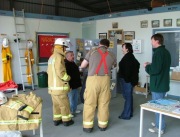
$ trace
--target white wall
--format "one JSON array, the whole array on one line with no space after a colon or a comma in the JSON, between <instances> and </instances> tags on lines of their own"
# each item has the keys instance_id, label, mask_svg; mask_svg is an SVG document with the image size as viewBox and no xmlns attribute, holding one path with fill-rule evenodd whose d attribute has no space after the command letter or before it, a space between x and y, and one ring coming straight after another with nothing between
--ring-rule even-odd
<instances>
[{"instance_id":1,"label":"white wall","mask_svg":"<svg viewBox=\"0 0 180 137\"><path fill-rule=\"evenodd\" d=\"M36 60L37 56L37 52L36 37L36 32L41 32L60 33L68 33L70 34L70 38L82 38L82 27L81 23L76 22L60 21L54 20L36 19L26 18L25 21L26 27L27 39L32 39L34 42L33 52ZM12 35L15 34L15 30L14 21L13 17L5 16L0 16L0 34L7 34L7 36L10 41L10 46L13 56L12 63L13 80L17 83L21 83L20 72L20 68L18 58L19 60L17 53L18 53L18 49L16 43L14 42L15 36ZM46 71L47 66L42 66L38 67L35 63L33 66L33 70L35 78L34 77L35 83L36 85L37 83L37 72ZM0 62L0 82L2 82L2 61L1 61ZM2 44L1 43L3 36L0 36L0 60L1 60L1 55Z\"/></svg>"},{"instance_id":2,"label":"white wall","mask_svg":"<svg viewBox=\"0 0 180 137\"><path fill-rule=\"evenodd\" d=\"M82 25L82 38L87 39L96 39L96 21L88 21L90 22L85 22L81 23Z\"/></svg>"},{"instance_id":3,"label":"white wall","mask_svg":"<svg viewBox=\"0 0 180 137\"><path fill-rule=\"evenodd\" d=\"M141 65L140 70L140 82L144 84L146 81L146 76L147 74L144 69L143 64L143 63L147 61L151 62L152 54L152 49L151 42L150 40L153 32L153 28L151 26L151 21L154 20L160 20L160 27L155 29L160 29L164 28L163 25L163 19L171 19L173 20L172 24L173 23L171 28L176 28L176 19L179 18L180 12L180 11L176 12L170 12L154 14L144 15L133 16L109 19L99 20L96 23L97 27L96 25L97 39L98 37L98 33L102 33L107 32L108 34L108 30L112 30L112 22L118 22L118 29L123 29L123 31L135 31L135 39L139 39L143 40L143 50L141 54L134 54L135 56L139 61ZM118 45L117 50L117 60L118 64L121 59L122 58L121 45ZM148 28L141 28L140 25L140 21L142 21L143 20L148 20Z\"/></svg>"},{"instance_id":4,"label":"white wall","mask_svg":"<svg viewBox=\"0 0 180 137\"><path fill-rule=\"evenodd\" d=\"M177 12L171 12L152 14L145 15L131 16L126 17L112 18L100 20L95 21L96 27L95 32L96 30L96 38L98 38L100 33L108 32L108 30L112 30L112 22L118 22L118 29L123 29L123 31L135 31L135 39L139 39L143 40L143 50L141 54L135 54L136 57L139 61L141 65L140 72L140 82L145 83L146 79L146 72L145 72L143 67L143 63L147 61L151 61L152 55L152 48L150 39L152 35L153 28L151 26L151 21L154 20L160 20L160 25L159 29L165 28L163 26L163 19L172 19L173 23L171 28L176 28L176 19L179 18L180 12L180 11L175 11ZM27 32L30 36L27 36L35 41L36 40L35 36L35 32L50 32L69 33L70 31L70 37L73 38L82 38L82 23L73 22L61 21L50 20L40 19L33 19L27 18L29 19L26 19ZM16 83L20 83L21 82L19 76L20 78L19 72L18 57L16 56L17 48L14 42L13 42L15 30L13 17L4 16L0 16L0 31L1 35L3 33L7 34L7 35L11 42L10 46L14 57L12 63L13 75L14 79L13 79ZM118 63L121 60L122 56L121 49L121 45L118 45L117 49L117 59ZM143 20L148 20L148 28L140 28L140 21L142 21ZM36 77L37 70L42 71L46 71L47 66L43 67L39 67L38 70L36 65L34 65L34 73ZM0 81L2 81L2 67L0 67ZM34 45L33 49L34 53L37 53L36 48ZM2 62L0 61L0 65L2 66ZM37 78L35 78L36 80L36 85L37 83ZM0 58L1 60L1 52L0 54ZM1 50L1 45L0 47L0 52Z\"/></svg>"}]
</instances>

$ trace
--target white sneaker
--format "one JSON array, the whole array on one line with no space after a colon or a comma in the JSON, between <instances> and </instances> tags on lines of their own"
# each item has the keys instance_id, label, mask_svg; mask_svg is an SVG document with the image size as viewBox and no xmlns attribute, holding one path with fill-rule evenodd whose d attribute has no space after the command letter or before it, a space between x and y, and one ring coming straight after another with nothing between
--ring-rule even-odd
<instances>
[{"instance_id":1,"label":"white sneaker","mask_svg":"<svg viewBox=\"0 0 180 137\"><path fill-rule=\"evenodd\" d=\"M70 117L73 118L75 116L72 114L70 114Z\"/></svg>"},{"instance_id":2,"label":"white sneaker","mask_svg":"<svg viewBox=\"0 0 180 137\"><path fill-rule=\"evenodd\" d=\"M156 126L154 122L151 122L151 124L154 128Z\"/></svg>"},{"instance_id":3,"label":"white sneaker","mask_svg":"<svg viewBox=\"0 0 180 137\"><path fill-rule=\"evenodd\" d=\"M155 127L153 128L149 128L149 131L152 133L159 133L159 129ZM161 135L164 134L164 130L161 130L160 133Z\"/></svg>"},{"instance_id":4,"label":"white sneaker","mask_svg":"<svg viewBox=\"0 0 180 137\"><path fill-rule=\"evenodd\" d=\"M74 113L78 114L82 112L80 110L75 110L77 111Z\"/></svg>"}]
</instances>

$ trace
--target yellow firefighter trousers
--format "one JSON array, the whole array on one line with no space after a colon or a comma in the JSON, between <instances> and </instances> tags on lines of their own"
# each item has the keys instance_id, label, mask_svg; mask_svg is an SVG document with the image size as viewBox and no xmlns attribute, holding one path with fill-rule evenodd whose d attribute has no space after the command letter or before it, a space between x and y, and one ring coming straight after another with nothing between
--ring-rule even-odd
<instances>
[{"instance_id":1,"label":"yellow firefighter trousers","mask_svg":"<svg viewBox=\"0 0 180 137\"><path fill-rule=\"evenodd\" d=\"M30 85L32 82L32 80L30 74L31 76L32 67L34 63L34 59L32 50L30 49L31 50L27 49L25 52L25 60L27 64L26 71L27 77L27 81ZM30 57L30 61L29 63L29 59ZM30 65L31 62L31 67ZM31 68L31 72L30 70Z\"/></svg>"},{"instance_id":2,"label":"yellow firefighter trousers","mask_svg":"<svg viewBox=\"0 0 180 137\"><path fill-rule=\"evenodd\" d=\"M32 80L30 74L31 76L30 69L31 66L27 65L26 70L27 77L27 81L30 85L32 82ZM32 68L31 67L31 69L32 69Z\"/></svg>"},{"instance_id":3,"label":"yellow firefighter trousers","mask_svg":"<svg viewBox=\"0 0 180 137\"><path fill-rule=\"evenodd\" d=\"M53 119L54 121L58 120L62 120L64 122L70 121L71 119L70 106L67 94L57 95L53 95L51 94L53 105L53 116L54 114Z\"/></svg>"},{"instance_id":4,"label":"yellow firefighter trousers","mask_svg":"<svg viewBox=\"0 0 180 137\"><path fill-rule=\"evenodd\" d=\"M84 95L84 100L85 100L84 104L83 117L83 127L86 128L93 128L94 118L96 107L98 108L98 126L102 128L106 128L108 124L109 114L109 105L111 96L110 87L110 77L108 76L88 76L87 79L86 83L86 87Z\"/></svg>"},{"instance_id":5,"label":"yellow firefighter trousers","mask_svg":"<svg viewBox=\"0 0 180 137\"><path fill-rule=\"evenodd\" d=\"M3 82L8 82L6 81L12 80L11 66L10 62L11 63L10 61L7 61L7 63L3 63Z\"/></svg>"}]
</instances>

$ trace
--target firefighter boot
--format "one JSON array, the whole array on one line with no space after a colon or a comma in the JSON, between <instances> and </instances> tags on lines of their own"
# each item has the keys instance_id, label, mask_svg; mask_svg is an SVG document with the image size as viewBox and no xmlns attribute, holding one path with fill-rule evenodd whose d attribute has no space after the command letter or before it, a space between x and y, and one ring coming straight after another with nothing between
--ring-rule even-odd
<instances>
[{"instance_id":1,"label":"firefighter boot","mask_svg":"<svg viewBox=\"0 0 180 137\"><path fill-rule=\"evenodd\" d=\"M72 120L64 122L63 123L64 126L69 126L74 124L74 121Z\"/></svg>"},{"instance_id":2,"label":"firefighter boot","mask_svg":"<svg viewBox=\"0 0 180 137\"><path fill-rule=\"evenodd\" d=\"M62 124L62 120L54 120L53 123L54 121L54 126L59 126L57 125Z\"/></svg>"},{"instance_id":3,"label":"firefighter boot","mask_svg":"<svg viewBox=\"0 0 180 137\"><path fill-rule=\"evenodd\" d=\"M83 128L84 133L85 132L90 133L93 131L93 128Z\"/></svg>"},{"instance_id":4,"label":"firefighter boot","mask_svg":"<svg viewBox=\"0 0 180 137\"><path fill-rule=\"evenodd\" d=\"M101 131L106 131L107 127L106 128L102 128L98 126L98 127L100 130Z\"/></svg>"}]
</instances>

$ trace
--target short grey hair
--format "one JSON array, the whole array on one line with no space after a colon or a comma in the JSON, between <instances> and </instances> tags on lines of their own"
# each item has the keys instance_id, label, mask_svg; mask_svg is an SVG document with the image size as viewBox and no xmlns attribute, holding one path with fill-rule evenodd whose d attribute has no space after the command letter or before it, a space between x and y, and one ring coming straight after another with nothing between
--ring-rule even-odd
<instances>
[{"instance_id":1,"label":"short grey hair","mask_svg":"<svg viewBox=\"0 0 180 137\"><path fill-rule=\"evenodd\" d=\"M65 54L66 59L67 58L69 54L69 53L73 53L73 51L66 51Z\"/></svg>"}]
</instances>

